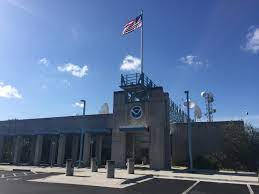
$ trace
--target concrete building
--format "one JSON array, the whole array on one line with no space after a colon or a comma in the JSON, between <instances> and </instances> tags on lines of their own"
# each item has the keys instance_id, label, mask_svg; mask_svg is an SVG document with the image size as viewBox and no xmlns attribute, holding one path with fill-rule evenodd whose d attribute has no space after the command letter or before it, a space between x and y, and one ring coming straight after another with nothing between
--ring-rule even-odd
<instances>
[{"instance_id":1,"label":"concrete building","mask_svg":"<svg viewBox=\"0 0 259 194\"><path fill-rule=\"evenodd\" d=\"M182 121L186 120L184 112L173 105L174 114L171 114L171 110L169 94L160 87L156 86L152 81L143 74L133 74L131 75L121 75L121 91L114 92L113 113L92 115L59 117L32 119L0 121L0 162L18 164L23 163L35 165L41 165L41 164L61 166L65 164L66 159L73 159L74 162L82 161L83 166L89 166L91 157L95 157L100 165L105 164L106 160L111 159L115 161L117 167L125 167L127 158L134 158L136 163L140 163L149 164L151 169L167 169L171 168L171 158L180 153L179 152L175 142L183 141L179 143L186 144L186 138L182 134L178 138L176 131L181 129L181 134L185 132L185 124L174 124L175 130L172 132L172 121ZM215 144L223 140L220 136L215 139ZM173 135L175 135L175 139L170 136L170 128ZM185 155L185 151L181 151L180 155ZM196 136L195 132L192 133Z\"/></svg>"}]
</instances>

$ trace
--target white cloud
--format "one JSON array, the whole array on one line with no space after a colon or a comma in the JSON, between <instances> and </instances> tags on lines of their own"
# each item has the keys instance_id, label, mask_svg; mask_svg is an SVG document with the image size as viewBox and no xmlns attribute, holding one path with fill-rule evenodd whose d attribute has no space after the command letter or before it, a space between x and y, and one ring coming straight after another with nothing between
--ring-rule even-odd
<instances>
[{"instance_id":1,"label":"white cloud","mask_svg":"<svg viewBox=\"0 0 259 194\"><path fill-rule=\"evenodd\" d=\"M259 28L255 28L253 25L252 27L250 27L246 36L246 44L244 48L244 49L253 53L259 53Z\"/></svg>"},{"instance_id":2,"label":"white cloud","mask_svg":"<svg viewBox=\"0 0 259 194\"><path fill-rule=\"evenodd\" d=\"M76 103L72 104L73 107L77 107L82 108L84 107L84 104L80 102L74 102Z\"/></svg>"},{"instance_id":3,"label":"white cloud","mask_svg":"<svg viewBox=\"0 0 259 194\"><path fill-rule=\"evenodd\" d=\"M47 66L49 65L49 63L48 59L44 57L45 58L42 58L38 60L38 64L44 65Z\"/></svg>"},{"instance_id":4,"label":"white cloud","mask_svg":"<svg viewBox=\"0 0 259 194\"><path fill-rule=\"evenodd\" d=\"M22 10L31 15L33 15L32 11L20 1L18 0L7 0L8 3L13 6L17 8Z\"/></svg>"},{"instance_id":5,"label":"white cloud","mask_svg":"<svg viewBox=\"0 0 259 194\"><path fill-rule=\"evenodd\" d=\"M208 62L203 61L197 56L192 55L188 55L184 57L182 57L178 60L183 64L188 65L186 66L191 67L197 69L207 69L208 67Z\"/></svg>"},{"instance_id":6,"label":"white cloud","mask_svg":"<svg viewBox=\"0 0 259 194\"><path fill-rule=\"evenodd\" d=\"M57 67L57 69L61 72L68 72L72 74L73 76L81 78L85 76L86 74L87 76L88 70L88 66L86 65L82 67L79 66L71 63L68 63Z\"/></svg>"},{"instance_id":7,"label":"white cloud","mask_svg":"<svg viewBox=\"0 0 259 194\"><path fill-rule=\"evenodd\" d=\"M0 82L0 97L7 98L16 98L21 99L22 97L22 96L16 88L10 85L6 85L2 82Z\"/></svg>"},{"instance_id":8,"label":"white cloud","mask_svg":"<svg viewBox=\"0 0 259 194\"><path fill-rule=\"evenodd\" d=\"M138 58L134 57L130 55L127 55L124 59L120 67L121 70L126 71L140 71L141 65L141 60Z\"/></svg>"}]
</instances>

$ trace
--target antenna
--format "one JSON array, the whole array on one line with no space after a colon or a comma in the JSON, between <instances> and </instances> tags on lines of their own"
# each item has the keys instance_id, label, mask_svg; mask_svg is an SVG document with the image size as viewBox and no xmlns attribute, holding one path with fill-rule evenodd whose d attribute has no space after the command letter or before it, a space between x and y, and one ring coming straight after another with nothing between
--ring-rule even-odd
<instances>
[{"instance_id":1,"label":"antenna","mask_svg":"<svg viewBox=\"0 0 259 194\"><path fill-rule=\"evenodd\" d=\"M196 103L196 107L195 105L194 110L195 122L201 119L202 115L202 113L200 108Z\"/></svg>"},{"instance_id":2,"label":"antenna","mask_svg":"<svg viewBox=\"0 0 259 194\"><path fill-rule=\"evenodd\" d=\"M200 107L197 105L198 104L193 101L189 100L189 107L190 109L194 109L194 120L195 122L200 120L202 116L202 113ZM187 101L185 101L184 104L184 106L187 106Z\"/></svg>"},{"instance_id":3,"label":"antenna","mask_svg":"<svg viewBox=\"0 0 259 194\"><path fill-rule=\"evenodd\" d=\"M109 108L108 103L104 103L101 108L99 112L99 114L109 114Z\"/></svg>"},{"instance_id":4,"label":"antenna","mask_svg":"<svg viewBox=\"0 0 259 194\"><path fill-rule=\"evenodd\" d=\"M201 97L205 98L206 110L206 114L205 114L207 117L207 121L209 122L213 122L213 114L216 113L216 109L213 109L213 105L212 104L214 101L214 96L212 92L204 91L202 92L201 93Z\"/></svg>"}]
</instances>

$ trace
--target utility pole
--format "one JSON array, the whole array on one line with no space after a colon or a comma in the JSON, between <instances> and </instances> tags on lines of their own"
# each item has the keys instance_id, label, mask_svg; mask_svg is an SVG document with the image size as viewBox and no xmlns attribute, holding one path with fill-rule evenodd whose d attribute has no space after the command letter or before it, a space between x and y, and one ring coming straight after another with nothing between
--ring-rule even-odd
<instances>
[{"instance_id":1,"label":"utility pole","mask_svg":"<svg viewBox=\"0 0 259 194\"><path fill-rule=\"evenodd\" d=\"M83 144L84 130L85 129L81 128L80 137L80 148L79 159L78 168L82 167L81 166L81 164L83 149ZM79 101L83 103L83 117L85 115L85 111L86 101L85 100L81 100Z\"/></svg>"},{"instance_id":2,"label":"utility pole","mask_svg":"<svg viewBox=\"0 0 259 194\"><path fill-rule=\"evenodd\" d=\"M144 49L143 51L144 45L143 44L144 38L143 34L144 32L144 28L143 13L143 9L141 12L141 18L142 16L141 20L142 18L141 33L141 74L145 73L144 72L144 71L143 67L144 68L143 64L144 66L143 62L144 54L143 56L144 52L143 54Z\"/></svg>"},{"instance_id":3,"label":"utility pole","mask_svg":"<svg viewBox=\"0 0 259 194\"><path fill-rule=\"evenodd\" d=\"M187 108L187 127L188 141L188 145L189 161L189 167L191 171L193 168L192 153L192 137L191 130L190 115L189 96L189 92L188 90L184 92L186 94Z\"/></svg>"}]
</instances>

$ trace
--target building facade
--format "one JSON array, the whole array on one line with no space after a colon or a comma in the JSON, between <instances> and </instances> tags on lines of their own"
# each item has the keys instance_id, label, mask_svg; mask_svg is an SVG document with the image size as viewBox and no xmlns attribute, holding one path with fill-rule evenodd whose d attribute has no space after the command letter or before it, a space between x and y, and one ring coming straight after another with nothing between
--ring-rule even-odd
<instances>
[{"instance_id":1,"label":"building facade","mask_svg":"<svg viewBox=\"0 0 259 194\"><path fill-rule=\"evenodd\" d=\"M82 165L89 166L91 157L97 158L98 164L104 164L106 160L110 159L115 160L117 167L125 167L127 158L135 158L136 163L149 163L151 168L156 169L161 169L170 168L170 145L169 104L169 97L168 93L164 92L162 87L157 87L143 74L134 74L121 77L121 85L122 91L114 92L114 97L113 114L105 114L77 116L16 120L0 121L0 161L15 164L23 163L37 165L42 164L63 166L66 160L71 158Z\"/></svg>"},{"instance_id":2,"label":"building facade","mask_svg":"<svg viewBox=\"0 0 259 194\"><path fill-rule=\"evenodd\" d=\"M91 157L96 157L99 166L105 164L106 160L114 160L117 167L125 167L127 158L135 158L135 163L144 164L149 164L151 169L171 169L172 159L182 160L187 160L186 155L186 123L176 123L174 122L186 120L186 116L183 111L176 106L170 99L168 93L164 91L162 87L158 87L147 77L143 74L133 74L131 75L121 75L121 91L114 92L113 113L92 115L45 118L17 120L0 121L0 163L40 165L54 165L63 166L67 159L73 159L76 165L89 166ZM195 153L203 153L203 146L199 143L204 141L204 137L201 127L194 127L200 125L197 123L192 123L193 127L194 147ZM211 149L222 142L221 130L214 128L209 131L204 130L209 135L214 134L209 141L214 143Z\"/></svg>"}]
</instances>

